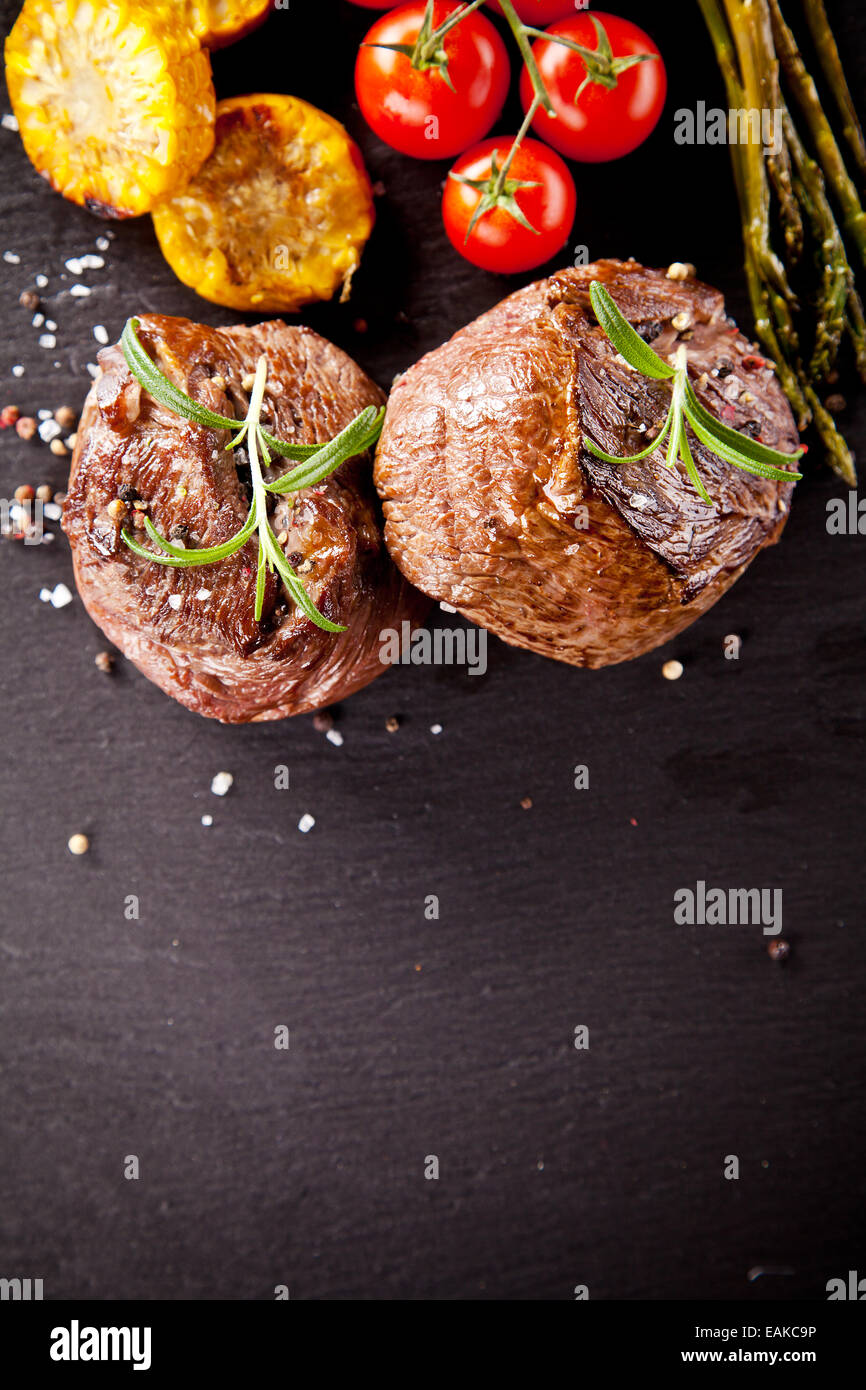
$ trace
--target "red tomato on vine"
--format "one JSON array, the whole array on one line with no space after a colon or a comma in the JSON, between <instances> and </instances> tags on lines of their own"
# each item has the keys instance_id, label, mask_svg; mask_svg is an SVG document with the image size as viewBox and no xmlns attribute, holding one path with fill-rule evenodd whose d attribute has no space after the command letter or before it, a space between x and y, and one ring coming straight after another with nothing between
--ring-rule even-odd
<instances>
[{"instance_id":1,"label":"red tomato on vine","mask_svg":"<svg viewBox=\"0 0 866 1390\"><path fill-rule=\"evenodd\" d=\"M451 157L483 138L499 115L509 87L510 69L506 48L494 25L480 12L472 12L438 39L435 32L460 6L447 0L435 0L428 24L424 0L412 0L378 19L367 34L356 61L355 86L360 108L368 124L385 143L407 155L428 159Z\"/></svg>"},{"instance_id":2,"label":"red tomato on vine","mask_svg":"<svg viewBox=\"0 0 866 1390\"><path fill-rule=\"evenodd\" d=\"M661 115L667 91L666 71L658 48L644 31L631 22L609 14L594 12L576 15L547 29L548 38L538 40L531 50L556 113L555 118L539 108L532 122L535 132L568 158L591 163L619 158L633 151L648 137ZM534 95L531 79L525 65L520 80L521 102L527 111ZM566 44L551 41L554 37L566 39Z\"/></svg>"},{"instance_id":3,"label":"red tomato on vine","mask_svg":"<svg viewBox=\"0 0 866 1390\"><path fill-rule=\"evenodd\" d=\"M515 273L535 268L555 255L565 244L574 220L577 199L573 180L563 160L545 144L526 138L515 152L503 181L502 173L513 144L508 136L490 139L461 155L448 176L443 196L443 222L450 242L468 261L486 270ZM502 189L498 198L494 198L498 179Z\"/></svg>"}]
</instances>

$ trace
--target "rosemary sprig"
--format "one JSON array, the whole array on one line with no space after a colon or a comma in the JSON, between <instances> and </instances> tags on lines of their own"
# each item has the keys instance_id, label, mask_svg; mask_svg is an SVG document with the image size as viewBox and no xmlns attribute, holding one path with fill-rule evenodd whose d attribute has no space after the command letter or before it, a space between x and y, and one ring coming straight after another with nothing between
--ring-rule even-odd
<instances>
[{"instance_id":1,"label":"rosemary sprig","mask_svg":"<svg viewBox=\"0 0 866 1390\"><path fill-rule=\"evenodd\" d=\"M264 354L259 358L246 417L242 422L210 410L188 396L164 375L145 351L138 336L139 319L128 319L120 341L129 370L146 391L163 406L203 427L231 431L234 435L225 448L232 449L246 442L253 492L252 504L243 526L227 541L212 547L188 548L172 545L145 516L145 532L160 550L146 549L124 528L121 534L126 545L141 558L167 567L186 568L217 563L238 552L257 530L259 543L254 620L261 620L267 572L276 571L298 608L321 629L335 633L346 631L344 626L331 622L319 611L286 558L271 527L267 511L267 494L280 496L316 485L344 463L372 446L381 432L385 408L367 407L334 438L320 445L296 445L277 439L261 427L260 419L267 376L267 359ZM261 464L270 465L272 452L296 461L298 466L271 483L264 481Z\"/></svg>"},{"instance_id":2,"label":"rosemary sprig","mask_svg":"<svg viewBox=\"0 0 866 1390\"><path fill-rule=\"evenodd\" d=\"M637 462L658 449L670 435L664 466L672 468L679 457L700 498L710 507L714 504L698 473L687 435L686 424L709 451L735 468L767 479L789 482L799 481L803 474L791 471L785 465L800 458L804 452L802 448L791 454L785 454L746 436L722 423L700 403L689 381L686 344L679 345L674 366L664 361L643 341L619 310L609 293L598 280L590 284L590 297L598 322L618 352L632 368L651 379L672 381L671 403L661 430L645 449L631 456L613 456L603 451L587 437L583 437L583 446L596 457L613 464Z\"/></svg>"},{"instance_id":3,"label":"rosemary sprig","mask_svg":"<svg viewBox=\"0 0 866 1390\"><path fill-rule=\"evenodd\" d=\"M220 415L199 404L173 384L159 369L145 351L137 335L140 319L133 317L127 321L121 337L121 345L128 367L141 385L163 405L201 425L211 428L237 430L237 419ZM299 445L279 440L260 427L259 434L270 450L293 460L308 460L321 449L321 445ZM242 428L238 437L233 440L229 447L235 447L242 442L247 429Z\"/></svg>"}]
</instances>

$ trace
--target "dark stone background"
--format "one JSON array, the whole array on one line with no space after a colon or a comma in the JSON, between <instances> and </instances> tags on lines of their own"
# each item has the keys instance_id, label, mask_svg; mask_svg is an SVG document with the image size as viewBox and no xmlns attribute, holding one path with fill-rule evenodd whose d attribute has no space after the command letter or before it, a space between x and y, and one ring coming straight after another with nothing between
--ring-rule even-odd
<instances>
[{"instance_id":1,"label":"dark stone background","mask_svg":"<svg viewBox=\"0 0 866 1390\"><path fill-rule=\"evenodd\" d=\"M391 672L337 711L345 746L333 748L307 719L227 729L182 710L125 663L108 678L92 662L105 643L78 601L59 612L38 601L39 588L72 579L67 546L0 545L4 720L0 1275L43 1277L46 1297L266 1299L284 1282L294 1298L568 1299L579 1282L597 1299L823 1298L826 1280L856 1267L864 1274L862 826L864 538L827 536L825 503L843 492L814 451L785 536L704 619L661 653L592 674L490 643L490 673L410 668ZM352 53L371 16L346 4L294 0L260 32L215 58L217 92L295 91L346 121L387 190L351 303L305 314L383 383L517 284L478 272L451 252L438 221L444 164L420 165L387 152L362 126L352 96ZM179 285L159 254L148 218L120 226L90 300L70 301L62 261L92 249L104 226L50 193L3 130L3 244L22 259L3 268L2 394L28 411L83 399L94 322L116 336L129 313L150 310L232 321ZM726 149L678 148L671 140L675 107L724 96L696 5L618 4L660 41L672 77L669 107L649 145L621 165L576 168L580 205L571 243L652 263L691 259L746 322L739 227ZM790 961L773 964L759 928L674 926L673 891L700 879L719 885L782 887ZM63 461L7 431L0 438L4 496L22 481L64 483ZM17 295L46 272L46 312L58 322L57 352L41 350ZM865 73L863 7L831 4L858 91ZM660 679L661 661L676 655L687 669L677 685ZM865 445L862 403L844 418L854 444ZM91 836L91 853L75 860L65 843L79 829ZM225 801L208 791L219 769L236 778ZM725 634L743 636L740 661L722 659ZM573 791L572 767L589 764L590 790ZM722 1180L724 1155L740 1156L740 1181ZM273 767L290 765L291 791L274 790ZM139 1155L141 1180L123 1180L123 1157ZM141 921L123 919L128 893L140 895ZM590 1027L590 1051L572 1048L575 1025ZM426 1154L439 1155L440 1181L423 1180ZM291 1028L291 1051L274 1051L277 1024ZM440 895L440 921L423 918L428 893ZM760 1264L793 1271L746 1281ZM317 817L308 837L295 829L304 811Z\"/></svg>"}]
</instances>

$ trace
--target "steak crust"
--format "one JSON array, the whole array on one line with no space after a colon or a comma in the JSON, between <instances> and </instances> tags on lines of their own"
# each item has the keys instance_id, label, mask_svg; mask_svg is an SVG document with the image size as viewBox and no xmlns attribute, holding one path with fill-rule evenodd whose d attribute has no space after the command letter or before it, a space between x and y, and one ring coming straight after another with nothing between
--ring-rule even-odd
<instances>
[{"instance_id":1,"label":"steak crust","mask_svg":"<svg viewBox=\"0 0 866 1390\"><path fill-rule=\"evenodd\" d=\"M708 411L784 453L798 447L796 424L773 371L726 316L722 294L694 279L678 281L632 262L606 261L564 270L512 294L409 369L393 387L375 464L375 480L384 505L386 545L405 576L432 598L449 603L508 642L571 664L597 667L633 658L672 638L715 602L763 546L776 541L785 523L793 484L764 480L727 465L692 438L693 457L716 506L703 505L681 465L666 469L663 448L634 464L606 464L581 446L585 435L612 455L635 454L647 445L646 429L662 424L671 388L636 373L622 360L597 322L588 297L591 281L602 280L626 318L665 359L686 339L692 385Z\"/></svg>"},{"instance_id":2,"label":"steak crust","mask_svg":"<svg viewBox=\"0 0 866 1390\"><path fill-rule=\"evenodd\" d=\"M77 588L92 619L149 679L190 709L228 723L280 719L344 698L380 674L379 631L422 614L428 605L411 589L387 557L367 454L348 461L319 486L276 500L270 523L320 611L349 630L339 636L322 631L297 610L276 575L268 574L261 623L254 618L258 542L255 536L235 555L214 565L179 570L146 561L129 550L108 510L110 502L132 489L163 536L181 529L187 547L224 543L243 524L250 504L248 465L225 448L230 432L202 428L166 409L138 387L117 345L98 353L100 372L85 401L73 457L63 524L71 545ZM264 351L270 364L262 421L275 436L297 443L323 442L340 431L366 406L383 404L383 394L347 355L309 329L273 321L250 327L212 328L179 318L144 314L139 332L146 351L172 380L196 401L224 415L243 417L248 403L242 384ZM294 465L278 457L265 477L276 477Z\"/></svg>"}]
</instances>

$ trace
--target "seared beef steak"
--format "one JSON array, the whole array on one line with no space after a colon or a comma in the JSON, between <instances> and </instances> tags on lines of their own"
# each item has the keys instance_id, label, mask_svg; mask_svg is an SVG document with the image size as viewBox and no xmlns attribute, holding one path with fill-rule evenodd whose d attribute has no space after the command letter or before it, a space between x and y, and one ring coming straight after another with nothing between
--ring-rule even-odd
<instances>
[{"instance_id":1,"label":"seared beef steak","mask_svg":"<svg viewBox=\"0 0 866 1390\"><path fill-rule=\"evenodd\" d=\"M385 552L367 455L348 461L321 485L275 501L271 525L321 613L349 629L338 636L323 631L296 610L277 575L268 575L261 623L254 618L258 542L255 536L236 554L216 564L185 569L163 567L135 556L121 539L122 524L108 509L118 497L128 499L130 519L139 498L161 535L181 537L187 546L213 546L229 539L244 522L250 502L242 455L224 450L230 433L202 428L158 405L133 379L118 346L99 352L100 374L87 397L78 432L63 523L72 548L77 586L89 613L106 634L150 679L191 709L226 722L278 719L343 698L381 673L379 632L419 613L422 599L407 586ZM145 314L140 329L141 344L166 374L195 400L221 414L243 416L248 403L242 384L265 352L269 368L262 421L276 437L299 443L323 442L342 430L365 406L382 404L383 394L344 353L308 329L274 321L251 327L214 329L182 319ZM294 465L278 458L271 477L287 471Z\"/></svg>"},{"instance_id":2,"label":"seared beef steak","mask_svg":"<svg viewBox=\"0 0 866 1390\"><path fill-rule=\"evenodd\" d=\"M668 640L716 602L762 546L776 541L786 519L792 484L764 480L726 465L692 438L694 459L716 506L703 504L681 466L665 469L663 448L634 464L606 464L580 445L585 434L609 455L635 454L648 443L646 430L661 425L668 410L670 387L637 374L621 359L594 317L588 294L592 280L603 281L623 314L665 359L686 340L692 385L705 407L730 425L786 453L799 445L794 420L772 370L727 319L722 294L694 280L674 280L633 263L610 260L560 272L511 295L412 367L394 386L377 452L374 478L384 503L386 543L399 568L418 587L514 644L576 665L596 667L632 658Z\"/></svg>"}]
</instances>

